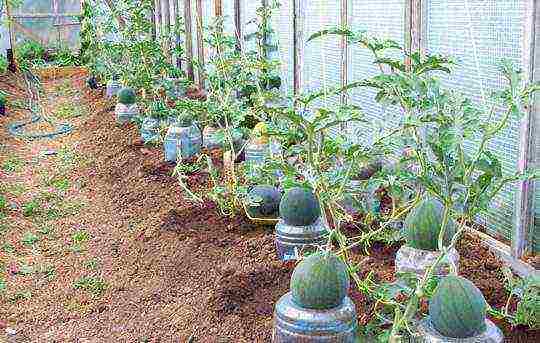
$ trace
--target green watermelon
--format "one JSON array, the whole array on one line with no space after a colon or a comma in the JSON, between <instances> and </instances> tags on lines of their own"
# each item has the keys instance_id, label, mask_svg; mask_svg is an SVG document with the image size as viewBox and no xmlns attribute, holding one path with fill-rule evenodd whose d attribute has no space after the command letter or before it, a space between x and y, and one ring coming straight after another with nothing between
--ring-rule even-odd
<instances>
[{"instance_id":1,"label":"green watermelon","mask_svg":"<svg viewBox=\"0 0 540 343\"><path fill-rule=\"evenodd\" d=\"M447 337L458 338L466 338L473 337L482 333L486 328L485 322L487 309L487 305L484 297L480 290L470 281L464 278L454 275L445 277L439 284L429 304L429 318L434 328L441 334Z\"/></svg>"},{"instance_id":2,"label":"green watermelon","mask_svg":"<svg viewBox=\"0 0 540 343\"><path fill-rule=\"evenodd\" d=\"M438 199L428 197L423 200L410 212L405 220L405 224L407 244L411 247L423 250L434 251L438 251L438 238L442 224L444 208L443 204ZM449 219L443 242L447 246L455 233L455 226L452 220Z\"/></svg>"},{"instance_id":3,"label":"green watermelon","mask_svg":"<svg viewBox=\"0 0 540 343\"><path fill-rule=\"evenodd\" d=\"M257 205L254 204L247 207L248 214L254 218L277 218L279 214L279 206L281 199L281 192L275 187L267 185L260 185L252 188L249 193L249 198L253 201L257 202Z\"/></svg>"},{"instance_id":4,"label":"green watermelon","mask_svg":"<svg viewBox=\"0 0 540 343\"><path fill-rule=\"evenodd\" d=\"M182 114L178 116L176 120L177 124L181 127L189 127L192 125L193 121L193 119L191 115L187 114Z\"/></svg>"},{"instance_id":5,"label":"green watermelon","mask_svg":"<svg viewBox=\"0 0 540 343\"><path fill-rule=\"evenodd\" d=\"M293 272L290 284L292 298L294 302L301 307L311 309L329 309L339 306L347 295L350 284L349 276L346 265L333 253L323 252L318 252L309 256L300 262Z\"/></svg>"},{"instance_id":6,"label":"green watermelon","mask_svg":"<svg viewBox=\"0 0 540 343\"><path fill-rule=\"evenodd\" d=\"M291 188L284 196L280 204L279 210L281 218L289 225L298 226L305 226L313 224L319 217L321 213L319 202L311 190L304 188L297 187L295 188Z\"/></svg>"},{"instance_id":7,"label":"green watermelon","mask_svg":"<svg viewBox=\"0 0 540 343\"><path fill-rule=\"evenodd\" d=\"M119 91L118 96L118 102L125 105L130 105L136 103L136 95L134 90L130 88L123 88Z\"/></svg>"}]
</instances>

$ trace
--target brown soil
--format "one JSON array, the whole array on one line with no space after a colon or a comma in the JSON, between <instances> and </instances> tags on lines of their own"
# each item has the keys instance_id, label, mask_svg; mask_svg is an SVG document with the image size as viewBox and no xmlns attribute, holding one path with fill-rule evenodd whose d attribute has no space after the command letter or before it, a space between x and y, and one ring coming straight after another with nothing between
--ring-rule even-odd
<instances>
[{"instance_id":1,"label":"brown soil","mask_svg":"<svg viewBox=\"0 0 540 343\"><path fill-rule=\"evenodd\" d=\"M7 327L17 330L17 340L38 342L270 342L273 305L287 290L294 263L282 263L276 258L271 228L255 225L241 215L234 218L223 217L213 203L196 204L185 199L178 183L171 175L173 166L164 164L161 149L141 146L135 125L116 127L111 103L103 100L101 91L90 91L84 85L84 73L74 73L64 77L46 80L45 88L50 94L58 83L67 80L80 92L80 100L91 110L85 117L72 120L79 127L74 134L53 140L22 142L0 131L0 158L5 161L11 151L27 162L20 171L6 176L5 183L25 183L28 191L18 195L8 194L9 201L21 204L43 188L39 180L39 172L56 168L50 160L36 159L36 155L44 149L70 147L89 160L70 171L69 179L85 186L71 188L64 196L68 199L83 198L86 207L68 217L46 221L23 217L20 210L9 211L7 220L15 225L1 237L2 242L12 242L16 249L15 253L0 252L7 288L4 296L0 293L0 329ZM462 274L477 284L490 304L500 307L506 301L500 262L473 237L467 236L458 247L462 258ZM364 256L359 249L351 254L352 260L358 263L362 277L373 271L375 281L394 281L394 257L399 245L387 246L376 243L369 250L369 256ZM32 250L20 243L24 232L37 229L41 224L54 227L54 237L44 237ZM358 307L360 323L364 325L373 318L374 303L353 287L350 293ZM75 281L87 275L104 279L106 290L98 296L73 286ZM527 332L522 328L511 329L507 323L499 322L511 342L534 342L540 339L538 332ZM22 275L19 271L23 264L55 266L56 276L45 281L42 274ZM82 228L89 232L91 238L80 252L67 249L75 232ZM206 186L207 177L203 172L189 175L188 184L202 188ZM0 118L1 125L27 115L21 111L11 111L10 118ZM0 79L0 88L13 89L13 80ZM98 267L91 271L88 265L89 260L98 260ZM13 296L30 291L32 296L22 299Z\"/></svg>"}]
</instances>

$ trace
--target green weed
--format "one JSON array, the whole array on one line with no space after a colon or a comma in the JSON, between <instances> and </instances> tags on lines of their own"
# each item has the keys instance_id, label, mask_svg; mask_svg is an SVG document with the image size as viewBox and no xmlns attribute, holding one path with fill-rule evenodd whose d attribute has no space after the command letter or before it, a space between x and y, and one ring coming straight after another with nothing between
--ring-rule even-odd
<instances>
[{"instance_id":1,"label":"green weed","mask_svg":"<svg viewBox=\"0 0 540 343\"><path fill-rule=\"evenodd\" d=\"M16 251L14 246L12 244L8 243L4 243L2 246L2 251L4 251L6 253L14 253Z\"/></svg>"},{"instance_id":2,"label":"green weed","mask_svg":"<svg viewBox=\"0 0 540 343\"><path fill-rule=\"evenodd\" d=\"M11 296L9 299L10 302L15 303L22 300L27 300L31 299L32 295L33 294L29 291L24 292L20 291L22 292L18 292Z\"/></svg>"},{"instance_id":3,"label":"green weed","mask_svg":"<svg viewBox=\"0 0 540 343\"><path fill-rule=\"evenodd\" d=\"M39 241L39 237L33 233L29 231L25 233L22 239L22 243L27 246L31 246Z\"/></svg>"},{"instance_id":4,"label":"green weed","mask_svg":"<svg viewBox=\"0 0 540 343\"><path fill-rule=\"evenodd\" d=\"M106 290L107 286L106 282L103 279L94 277L83 277L75 282L74 287L75 289L79 289L87 291L91 293L95 296L99 296Z\"/></svg>"},{"instance_id":5,"label":"green weed","mask_svg":"<svg viewBox=\"0 0 540 343\"><path fill-rule=\"evenodd\" d=\"M23 216L28 217L34 216L38 214L40 211L40 202L36 199L34 199L22 205Z\"/></svg>"},{"instance_id":6,"label":"green weed","mask_svg":"<svg viewBox=\"0 0 540 343\"><path fill-rule=\"evenodd\" d=\"M9 156L5 161L3 161L1 166L3 171L10 173L17 172L21 170L24 163L20 158L14 155Z\"/></svg>"}]
</instances>

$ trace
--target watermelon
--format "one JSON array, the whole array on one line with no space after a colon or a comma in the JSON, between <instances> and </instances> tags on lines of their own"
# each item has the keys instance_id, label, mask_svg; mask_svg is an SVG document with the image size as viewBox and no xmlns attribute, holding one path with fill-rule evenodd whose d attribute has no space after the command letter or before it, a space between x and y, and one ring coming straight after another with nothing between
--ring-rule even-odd
<instances>
[{"instance_id":1,"label":"watermelon","mask_svg":"<svg viewBox=\"0 0 540 343\"><path fill-rule=\"evenodd\" d=\"M180 127L190 127L193 123L193 119L191 115L187 114L182 114L177 117L176 122Z\"/></svg>"},{"instance_id":2,"label":"watermelon","mask_svg":"<svg viewBox=\"0 0 540 343\"><path fill-rule=\"evenodd\" d=\"M136 103L136 95L134 90L130 88L123 88L119 91L118 96L118 102L125 105L131 105L135 103Z\"/></svg>"},{"instance_id":3,"label":"watermelon","mask_svg":"<svg viewBox=\"0 0 540 343\"><path fill-rule=\"evenodd\" d=\"M248 214L254 218L277 218L279 213L279 206L281 199L282 194L277 188L272 186L266 185L260 185L252 188L249 193L249 197L252 204L247 207ZM253 204L255 202L258 204Z\"/></svg>"},{"instance_id":4,"label":"watermelon","mask_svg":"<svg viewBox=\"0 0 540 343\"><path fill-rule=\"evenodd\" d=\"M297 187L295 188L291 188L284 196L280 204L279 210L281 218L284 220L286 224L294 226L307 226L316 222L321 213L319 202L311 190L304 188Z\"/></svg>"},{"instance_id":5,"label":"watermelon","mask_svg":"<svg viewBox=\"0 0 540 343\"><path fill-rule=\"evenodd\" d=\"M346 265L333 253L325 252L318 252L309 256L300 262L293 272L290 283L291 293L293 302L302 308L315 309L330 309L341 305L347 294L350 284L350 280Z\"/></svg>"},{"instance_id":6,"label":"watermelon","mask_svg":"<svg viewBox=\"0 0 540 343\"><path fill-rule=\"evenodd\" d=\"M452 275L446 277L439 283L429 304L429 319L434 328L441 334L447 337L458 338L467 338L476 336L485 331L486 327L485 323L486 319L487 306L485 298L479 289L470 281L461 277Z\"/></svg>"},{"instance_id":7,"label":"watermelon","mask_svg":"<svg viewBox=\"0 0 540 343\"><path fill-rule=\"evenodd\" d=\"M434 251L438 251L438 238L442 225L444 206L440 201L434 198L428 197L423 200L410 212L405 220L405 226L407 243L410 247L423 250ZM452 220L449 219L443 242L447 246L455 233L455 226Z\"/></svg>"}]
</instances>

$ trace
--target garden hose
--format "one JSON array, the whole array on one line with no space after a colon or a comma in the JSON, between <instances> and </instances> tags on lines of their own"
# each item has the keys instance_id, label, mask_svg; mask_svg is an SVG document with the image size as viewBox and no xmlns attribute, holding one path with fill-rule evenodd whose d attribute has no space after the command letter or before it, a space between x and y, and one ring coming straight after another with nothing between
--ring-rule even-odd
<instances>
[{"instance_id":1,"label":"garden hose","mask_svg":"<svg viewBox=\"0 0 540 343\"><path fill-rule=\"evenodd\" d=\"M49 118L45 114L40 104L40 91L42 90L40 78L29 71L23 71L23 76L27 87L28 99L28 108L32 115L29 120L11 123L7 127L8 132L15 137L27 139L36 139L53 138L59 135L68 134L73 131L73 126L68 123L62 123L57 125ZM24 130L26 126L40 122L41 121L45 121L55 128L55 130L51 132L28 132Z\"/></svg>"}]
</instances>

